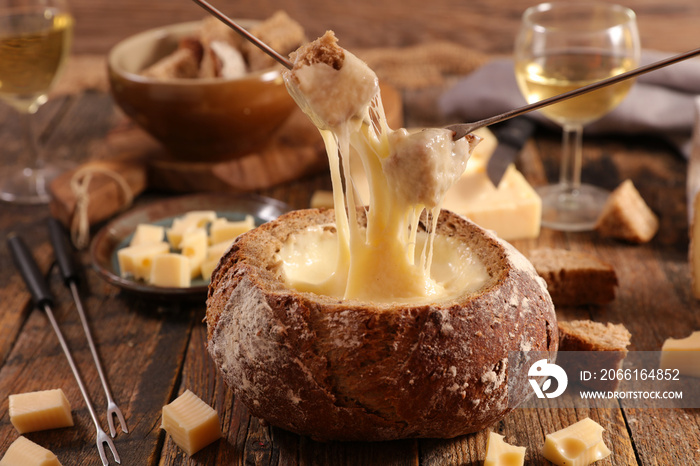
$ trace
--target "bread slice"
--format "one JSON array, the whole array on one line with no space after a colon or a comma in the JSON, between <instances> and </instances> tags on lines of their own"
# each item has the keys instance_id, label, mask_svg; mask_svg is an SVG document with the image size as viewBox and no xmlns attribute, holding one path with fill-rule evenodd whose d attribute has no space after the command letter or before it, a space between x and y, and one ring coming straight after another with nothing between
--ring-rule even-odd
<instances>
[{"instance_id":1,"label":"bread slice","mask_svg":"<svg viewBox=\"0 0 700 466\"><path fill-rule=\"evenodd\" d=\"M443 210L438 220L437 233L467 243L488 270L487 282L479 290L448 299L420 304L378 303L346 300L294 290L286 285L278 253L292 233L323 225L323 231L334 231L335 211L312 209L292 212L238 237L212 274L207 301L208 350L228 386L254 415L282 428L320 440L350 440L375 441L414 437L449 438L485 429L531 395L526 370L515 370L509 363L509 353L523 350L556 351L558 338L554 309L544 283L527 260L515 248L465 218ZM360 225L364 224L364 210L358 210Z\"/></svg>"},{"instance_id":2,"label":"bread slice","mask_svg":"<svg viewBox=\"0 0 700 466\"><path fill-rule=\"evenodd\" d=\"M626 354L629 345L631 341L631 334L623 324L602 323L589 320L578 320L574 321L558 321L559 335L559 351L614 351Z\"/></svg>"},{"instance_id":3,"label":"bread slice","mask_svg":"<svg viewBox=\"0 0 700 466\"><path fill-rule=\"evenodd\" d=\"M255 36L274 50L284 56L297 49L298 47L307 42L306 34L302 26L283 11L276 12L269 18L256 25L250 29L251 34ZM267 68L276 64L275 60L250 42L244 42L241 46L242 51L246 57L251 71L255 71Z\"/></svg>"},{"instance_id":4,"label":"bread slice","mask_svg":"<svg viewBox=\"0 0 700 466\"><path fill-rule=\"evenodd\" d=\"M588 253L557 248L542 248L530 251L529 258L540 276L547 282L548 289L555 306L576 306L590 304L603 305L615 299L615 289L618 284L616 273L613 267L609 264Z\"/></svg>"},{"instance_id":5,"label":"bread slice","mask_svg":"<svg viewBox=\"0 0 700 466\"><path fill-rule=\"evenodd\" d=\"M606 376L601 375L603 370L616 370L622 367L622 363L627 354L627 349L631 341L631 334L623 324L602 323L586 320L578 320L574 321L558 321L559 337L559 354L557 362L583 386L597 390L607 391L617 389L620 380L609 376L609 371ZM595 371L598 375L587 380L583 380L578 376L581 371ZM563 352L581 352L579 351L596 352L592 354L578 357L574 354L567 354Z\"/></svg>"},{"instance_id":6,"label":"bread slice","mask_svg":"<svg viewBox=\"0 0 700 466\"><path fill-rule=\"evenodd\" d=\"M610 195L597 222L595 229L600 235L622 240L633 243L644 243L650 241L658 231L659 225L658 218L645 202L635 187L631 180L627 179L616 188Z\"/></svg>"}]
</instances>

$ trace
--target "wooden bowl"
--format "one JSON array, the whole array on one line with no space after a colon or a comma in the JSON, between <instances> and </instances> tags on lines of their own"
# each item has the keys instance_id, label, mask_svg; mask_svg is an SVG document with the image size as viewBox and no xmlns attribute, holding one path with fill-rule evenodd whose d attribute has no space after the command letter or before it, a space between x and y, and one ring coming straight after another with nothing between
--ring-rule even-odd
<instances>
[{"instance_id":1,"label":"wooden bowl","mask_svg":"<svg viewBox=\"0 0 700 466\"><path fill-rule=\"evenodd\" d=\"M263 147L277 128L285 121L296 105L287 92L281 74L282 66L252 73L237 79L212 78L200 79L157 79L140 76L139 72L176 49L180 38L193 34L202 24L198 21L171 25L146 31L127 38L113 47L108 56L108 71L112 94L116 102L127 115L165 146L172 155L180 159L196 161L213 161L231 159ZM242 20L240 25L247 27L253 22Z\"/></svg>"}]
</instances>

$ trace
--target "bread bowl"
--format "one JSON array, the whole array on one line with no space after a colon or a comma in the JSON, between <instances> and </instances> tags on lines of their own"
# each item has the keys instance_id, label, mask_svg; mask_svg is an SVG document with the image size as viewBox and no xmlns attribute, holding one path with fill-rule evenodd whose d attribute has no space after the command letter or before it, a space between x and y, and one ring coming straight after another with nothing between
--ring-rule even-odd
<instances>
[{"instance_id":1,"label":"bread bowl","mask_svg":"<svg viewBox=\"0 0 700 466\"><path fill-rule=\"evenodd\" d=\"M511 351L556 351L558 339L556 317L546 286L530 264L515 248L464 218L444 210L438 219L437 236L450 236L467 245L487 268L488 278L481 288L447 300L417 304L375 303L340 299L296 290L286 285L280 252L291 234L320 224L332 230L335 211L312 209L292 212L239 237L214 271L207 301L208 350L227 383L252 414L282 428L320 440L386 440L411 437L450 438L483 429L498 420L529 395L528 390L508 394L508 356Z\"/></svg>"}]
</instances>

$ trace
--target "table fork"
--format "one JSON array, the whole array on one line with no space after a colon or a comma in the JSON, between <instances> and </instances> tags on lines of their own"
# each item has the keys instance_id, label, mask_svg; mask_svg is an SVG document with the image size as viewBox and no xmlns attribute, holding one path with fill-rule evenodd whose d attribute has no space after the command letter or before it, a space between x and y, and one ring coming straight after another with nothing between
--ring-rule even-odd
<instances>
[{"instance_id":1,"label":"table fork","mask_svg":"<svg viewBox=\"0 0 700 466\"><path fill-rule=\"evenodd\" d=\"M107 444L115 461L120 464L120 458L111 439L101 427L87 391L73 359L69 348L55 319L52 309L53 298L47 283L40 271L34 259L26 245L17 235L12 234L6 239L16 266L19 270L31 294L36 307L44 310L57 337L81 392L96 430L96 443L103 466L108 466L109 462L106 455L104 445Z\"/></svg>"},{"instance_id":2,"label":"table fork","mask_svg":"<svg viewBox=\"0 0 700 466\"><path fill-rule=\"evenodd\" d=\"M123 414L114 401L101 364L91 333L77 287L79 273L70 251L66 236L60 223L55 218L49 218L48 223L50 237L56 259L65 284L69 287L79 315L90 350L98 372L107 401L107 418L111 437L115 438L116 432L114 421L114 415L118 420L123 433L129 433Z\"/></svg>"}]
</instances>

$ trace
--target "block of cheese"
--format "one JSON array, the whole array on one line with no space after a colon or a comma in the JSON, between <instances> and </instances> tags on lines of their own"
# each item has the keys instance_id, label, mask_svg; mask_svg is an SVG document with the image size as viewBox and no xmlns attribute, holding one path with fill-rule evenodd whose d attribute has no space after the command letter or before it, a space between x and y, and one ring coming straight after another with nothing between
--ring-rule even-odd
<instances>
[{"instance_id":1,"label":"block of cheese","mask_svg":"<svg viewBox=\"0 0 700 466\"><path fill-rule=\"evenodd\" d=\"M172 247L178 249L184 233L192 229L205 227L216 219L216 211L189 211L181 217L174 219L171 227L166 230L166 236Z\"/></svg>"},{"instance_id":2,"label":"block of cheese","mask_svg":"<svg viewBox=\"0 0 700 466\"><path fill-rule=\"evenodd\" d=\"M153 259L155 256L169 252L170 248L168 243L163 242L157 243L149 243L126 247L121 249L117 253L118 261L121 277L125 278L132 275L136 279L148 280L150 276Z\"/></svg>"},{"instance_id":3,"label":"block of cheese","mask_svg":"<svg viewBox=\"0 0 700 466\"><path fill-rule=\"evenodd\" d=\"M483 466L524 466L526 447L510 445L504 441L504 436L497 434L491 431L488 438L486 456Z\"/></svg>"},{"instance_id":4,"label":"block of cheese","mask_svg":"<svg viewBox=\"0 0 700 466\"><path fill-rule=\"evenodd\" d=\"M150 276L149 283L156 286L169 287L189 287L191 283L190 260L184 255L173 253L159 254L153 258L153 263Z\"/></svg>"},{"instance_id":5,"label":"block of cheese","mask_svg":"<svg viewBox=\"0 0 700 466\"><path fill-rule=\"evenodd\" d=\"M214 269L225 252L230 248L232 241L228 240L229 241L223 241L209 246L207 250L207 255L201 266L201 272L203 280L209 280Z\"/></svg>"},{"instance_id":6,"label":"block of cheese","mask_svg":"<svg viewBox=\"0 0 700 466\"><path fill-rule=\"evenodd\" d=\"M206 257L207 249L209 245L207 232L205 228L198 227L185 232L180 243L181 253L190 260L190 268L191 278L197 277L201 272L201 266Z\"/></svg>"},{"instance_id":7,"label":"block of cheese","mask_svg":"<svg viewBox=\"0 0 700 466\"><path fill-rule=\"evenodd\" d=\"M668 338L662 346L660 365L660 369L678 369L679 374L696 377L700 377L700 331L695 331L690 336L680 339Z\"/></svg>"},{"instance_id":8,"label":"block of cheese","mask_svg":"<svg viewBox=\"0 0 700 466\"><path fill-rule=\"evenodd\" d=\"M171 403L162 408L162 422L161 427L170 435L174 442L190 456L221 437L220 419L217 412L188 389L183 394Z\"/></svg>"},{"instance_id":9,"label":"block of cheese","mask_svg":"<svg viewBox=\"0 0 700 466\"><path fill-rule=\"evenodd\" d=\"M139 224L136 228L129 245L134 246L142 244L157 243L164 241L164 227L158 225L146 224Z\"/></svg>"},{"instance_id":10,"label":"block of cheese","mask_svg":"<svg viewBox=\"0 0 700 466\"><path fill-rule=\"evenodd\" d=\"M70 404L61 388L11 395L9 397L9 414L11 422L20 434L24 433L57 428L73 426L73 421Z\"/></svg>"},{"instance_id":11,"label":"block of cheese","mask_svg":"<svg viewBox=\"0 0 700 466\"><path fill-rule=\"evenodd\" d=\"M559 466L585 466L609 456L611 453L602 439L603 427L588 417L578 422L556 432L546 435L543 454L546 459Z\"/></svg>"},{"instance_id":12,"label":"block of cheese","mask_svg":"<svg viewBox=\"0 0 700 466\"><path fill-rule=\"evenodd\" d=\"M11 444L0 461L0 466L60 466L61 464L55 454L49 450L33 442L25 437L20 436Z\"/></svg>"},{"instance_id":13,"label":"block of cheese","mask_svg":"<svg viewBox=\"0 0 700 466\"><path fill-rule=\"evenodd\" d=\"M218 218L212 222L210 229L210 244L216 244L225 241L234 239L241 234L247 232L255 227L254 218L250 215L246 215L245 219L240 221L230 221L225 218Z\"/></svg>"},{"instance_id":14,"label":"block of cheese","mask_svg":"<svg viewBox=\"0 0 700 466\"><path fill-rule=\"evenodd\" d=\"M508 167L498 187L491 182L486 173L486 163L488 159L483 160L471 158L463 175L447 193L442 207L467 217L482 227L494 231L501 239L510 240L534 238L539 237L541 222L541 199L524 177L512 164Z\"/></svg>"}]
</instances>

